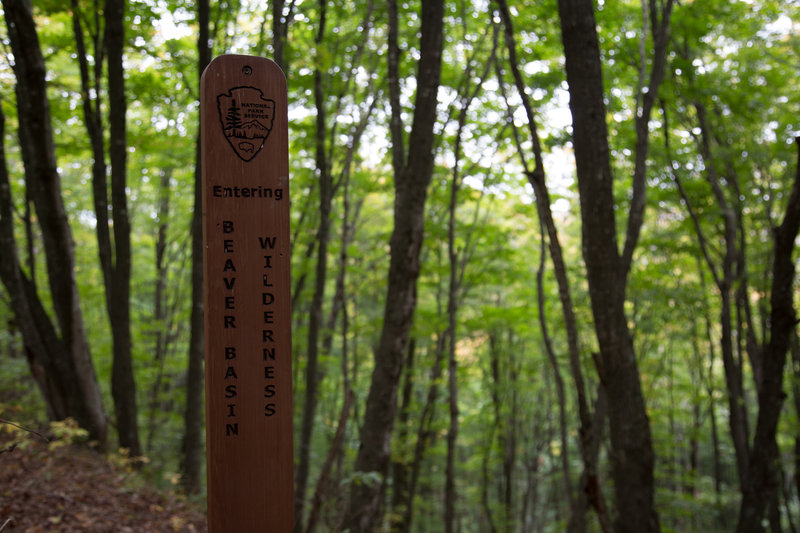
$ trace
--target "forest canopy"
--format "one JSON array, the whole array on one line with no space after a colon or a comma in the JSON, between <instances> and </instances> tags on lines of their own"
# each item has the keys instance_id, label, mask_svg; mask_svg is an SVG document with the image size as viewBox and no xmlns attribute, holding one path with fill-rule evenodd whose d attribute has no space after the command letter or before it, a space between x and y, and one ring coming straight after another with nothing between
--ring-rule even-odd
<instances>
[{"instance_id":1,"label":"forest canopy","mask_svg":"<svg viewBox=\"0 0 800 533\"><path fill-rule=\"evenodd\" d=\"M231 53L270 57L288 79L296 531L508 532L795 531L800 527L800 341L798 336L800 193L800 3L796 0L551 0L540 2L409 0L242 0L179 2L172 0L2 0L0 95L0 422L40 428L52 421L75 420L89 445L105 452L125 451L154 485L204 495L202 259L198 123L199 76L214 56Z\"/></svg>"}]
</instances>

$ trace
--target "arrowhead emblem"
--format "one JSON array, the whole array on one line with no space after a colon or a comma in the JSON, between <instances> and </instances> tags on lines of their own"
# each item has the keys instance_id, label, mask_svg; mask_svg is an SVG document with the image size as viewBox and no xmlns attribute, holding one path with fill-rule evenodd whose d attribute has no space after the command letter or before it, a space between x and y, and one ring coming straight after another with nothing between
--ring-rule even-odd
<instances>
[{"instance_id":1,"label":"arrowhead emblem","mask_svg":"<svg viewBox=\"0 0 800 533\"><path fill-rule=\"evenodd\" d=\"M250 161L258 154L272 129L275 111L275 101L264 98L262 90L252 87L235 87L217 97L219 117L225 137L239 158L245 161Z\"/></svg>"}]
</instances>

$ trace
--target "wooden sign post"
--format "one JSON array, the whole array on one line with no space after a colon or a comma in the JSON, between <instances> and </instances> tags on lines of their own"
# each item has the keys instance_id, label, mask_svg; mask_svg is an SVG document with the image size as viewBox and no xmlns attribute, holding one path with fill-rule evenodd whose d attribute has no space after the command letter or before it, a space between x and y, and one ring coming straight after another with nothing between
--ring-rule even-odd
<instances>
[{"instance_id":1,"label":"wooden sign post","mask_svg":"<svg viewBox=\"0 0 800 533\"><path fill-rule=\"evenodd\" d=\"M289 195L287 93L285 77L279 67L268 59L234 55L218 57L209 64L201 79L201 149L203 204L206 411L208 506L209 533L289 533L293 527L293 447L291 349Z\"/></svg>"}]
</instances>

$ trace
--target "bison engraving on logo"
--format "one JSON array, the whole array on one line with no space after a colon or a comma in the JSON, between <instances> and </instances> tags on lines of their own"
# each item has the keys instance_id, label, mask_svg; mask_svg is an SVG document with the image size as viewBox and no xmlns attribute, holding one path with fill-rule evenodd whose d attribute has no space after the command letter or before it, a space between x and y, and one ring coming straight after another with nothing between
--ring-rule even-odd
<instances>
[{"instance_id":1,"label":"bison engraving on logo","mask_svg":"<svg viewBox=\"0 0 800 533\"><path fill-rule=\"evenodd\" d=\"M217 97L217 105L223 132L228 142L238 157L245 161L250 161L258 154L272 129L275 111L275 101L264 98L262 91L253 87L235 87Z\"/></svg>"}]
</instances>

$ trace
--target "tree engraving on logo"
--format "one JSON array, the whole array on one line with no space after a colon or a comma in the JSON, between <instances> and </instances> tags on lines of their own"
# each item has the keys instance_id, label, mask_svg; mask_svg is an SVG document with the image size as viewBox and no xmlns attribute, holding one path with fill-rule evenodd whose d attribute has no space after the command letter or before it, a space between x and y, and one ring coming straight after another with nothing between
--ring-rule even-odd
<instances>
[{"instance_id":1,"label":"tree engraving on logo","mask_svg":"<svg viewBox=\"0 0 800 533\"><path fill-rule=\"evenodd\" d=\"M238 157L245 161L250 161L258 154L272 129L275 112L275 102L270 99L264 98L262 91L254 87L242 87L234 87L227 92L217 96L217 106L224 135Z\"/></svg>"}]
</instances>

